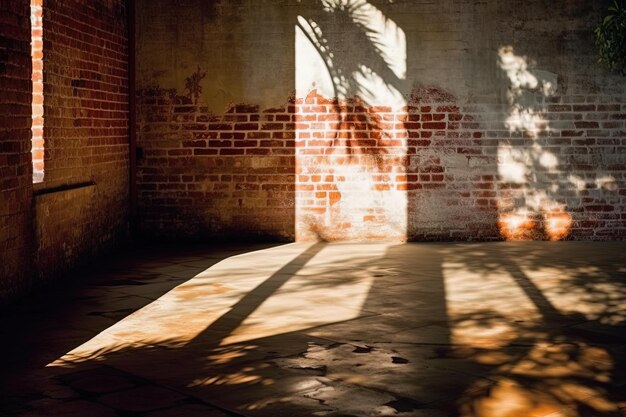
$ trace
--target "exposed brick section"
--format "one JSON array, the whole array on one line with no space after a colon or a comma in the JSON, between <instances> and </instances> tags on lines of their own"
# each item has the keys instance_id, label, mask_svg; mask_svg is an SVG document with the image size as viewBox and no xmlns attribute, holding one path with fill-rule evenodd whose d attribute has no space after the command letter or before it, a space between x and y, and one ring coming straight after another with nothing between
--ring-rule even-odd
<instances>
[{"instance_id":1,"label":"exposed brick section","mask_svg":"<svg viewBox=\"0 0 626 417\"><path fill-rule=\"evenodd\" d=\"M431 240L566 239L609 239L625 237L626 160L622 104L578 106L580 102L605 103L605 96L551 97L541 116L545 127L536 138L510 129L502 122L502 113L484 112L485 107L474 103L459 104L452 95L436 88L415 92L407 106L396 110L383 106L367 106L357 99L338 101L312 93L280 107L262 110L252 105L234 105L221 115L213 114L172 90L147 89L140 92L139 143L143 150L139 180L143 228L146 232L170 235L232 235L238 233L277 238L344 240L390 239ZM511 182L509 155L524 155L527 175ZM576 124L578 120L597 119L600 126Z\"/></svg>"},{"instance_id":2,"label":"exposed brick section","mask_svg":"<svg viewBox=\"0 0 626 417\"><path fill-rule=\"evenodd\" d=\"M219 235L258 237L286 240L294 238L295 146L293 104L289 103L281 107L263 110L253 105L233 105L224 114L216 115L175 92L155 88L138 91L138 145L142 154L138 161L139 202L141 229L146 234L205 237Z\"/></svg>"},{"instance_id":3,"label":"exposed brick section","mask_svg":"<svg viewBox=\"0 0 626 417\"><path fill-rule=\"evenodd\" d=\"M38 189L88 182L95 182L95 189L86 193L62 191L36 197L37 235L39 246L39 270L42 277L53 275L116 243L126 234L128 217L128 75L127 15L126 2L122 0L99 0L77 1L45 0L43 6L43 50L44 109L45 179ZM63 203L71 206L70 212L58 209ZM43 210L43 206L57 209Z\"/></svg>"},{"instance_id":4,"label":"exposed brick section","mask_svg":"<svg viewBox=\"0 0 626 417\"><path fill-rule=\"evenodd\" d=\"M505 238L510 232L511 223L518 224L510 237L517 239L592 239L597 240L626 238L626 140L626 125L623 121L626 97L618 95L582 95L558 95L546 98L546 105L538 115L545 125L535 137L502 129L488 131L484 143L485 147L492 138L497 138L500 146L505 145L513 149L525 149L531 157L526 163L528 172L523 181L508 182L500 176L496 193L500 214L499 224ZM506 215L524 204L530 208L527 216ZM495 120L490 122L483 114L481 123L495 125ZM501 166L504 162L502 152L498 157Z\"/></svg>"},{"instance_id":5,"label":"exposed brick section","mask_svg":"<svg viewBox=\"0 0 626 417\"><path fill-rule=\"evenodd\" d=\"M512 239L624 239L624 168L625 79L601 69L593 48L593 27L605 10L601 3L575 0L555 16L545 2L525 2L522 8L515 2L446 1L370 2L295 2L292 8L271 0L260 9L249 2L228 2L205 8L181 3L173 15L165 0L142 0L138 4L138 82L141 87L140 140L145 159L140 165L141 213L144 230L162 234L204 236L240 233L242 229L257 235L303 239L483 240ZM281 188L282 209L268 204L262 191L267 181L254 176L258 167L290 170L270 186ZM285 102L295 88L296 97L284 112L264 111ZM294 145L275 144L266 134L292 137ZM155 97L145 94L154 85Z\"/></svg>"},{"instance_id":6,"label":"exposed brick section","mask_svg":"<svg viewBox=\"0 0 626 417\"><path fill-rule=\"evenodd\" d=\"M28 287L33 255L31 210L32 202L32 169L30 152L31 88L30 29L30 11L28 2L17 0L0 1L0 190L0 303Z\"/></svg>"},{"instance_id":7,"label":"exposed brick section","mask_svg":"<svg viewBox=\"0 0 626 417\"><path fill-rule=\"evenodd\" d=\"M406 124L416 129L419 124L408 120L406 109L396 112L387 107L367 107L359 99L345 100L327 99L313 91L305 98L296 100L296 134L298 155L297 200L297 239L322 239L326 240L387 238L392 239L403 239L406 228L407 150L409 134Z\"/></svg>"},{"instance_id":8,"label":"exposed brick section","mask_svg":"<svg viewBox=\"0 0 626 417\"><path fill-rule=\"evenodd\" d=\"M468 123L474 118L461 113L451 94L436 88L414 91L408 105L400 109L381 106L366 106L358 99L341 101L325 98L313 92L303 99L297 99L296 126L298 172L297 181L297 235L299 239L350 240L384 239L399 240L446 240L454 238L494 239L497 234L494 218L497 214L495 175L468 175L467 164L471 157L482 161L488 158L480 142L483 135L478 124Z\"/></svg>"},{"instance_id":9,"label":"exposed brick section","mask_svg":"<svg viewBox=\"0 0 626 417\"><path fill-rule=\"evenodd\" d=\"M90 231L85 231L82 225L87 225L91 223L93 214L97 208L97 187L92 185L54 193L36 196L36 208L35 217L37 221L38 255L41 267L47 269L38 271L41 279L52 279L59 273L66 270L71 266L81 264L81 257L87 253L91 255L95 254L98 247L94 247L92 252L85 242L85 232L97 239L102 239ZM78 227L66 228L66 220L71 218ZM59 256L60 251L64 251L64 256Z\"/></svg>"},{"instance_id":10,"label":"exposed brick section","mask_svg":"<svg viewBox=\"0 0 626 417\"><path fill-rule=\"evenodd\" d=\"M128 55L125 1L65 1L47 0L44 7L44 70L45 118L44 139L55 142L46 148L46 181L49 185L74 181L87 178L98 180L108 187L126 186L119 183L126 175L121 175L127 167L128 135Z\"/></svg>"},{"instance_id":11,"label":"exposed brick section","mask_svg":"<svg viewBox=\"0 0 626 417\"><path fill-rule=\"evenodd\" d=\"M0 102L3 107L0 133L0 303L30 288L34 277L48 279L79 263L88 255L94 255L125 237L127 227L128 171L128 118L127 29L125 1L58 1L32 2L33 18L35 25L31 26L31 1L9 0L0 4ZM41 179L41 168L45 170L45 181L36 185L37 196L33 199L33 180ZM94 182L95 186L66 190L77 184Z\"/></svg>"}]
</instances>

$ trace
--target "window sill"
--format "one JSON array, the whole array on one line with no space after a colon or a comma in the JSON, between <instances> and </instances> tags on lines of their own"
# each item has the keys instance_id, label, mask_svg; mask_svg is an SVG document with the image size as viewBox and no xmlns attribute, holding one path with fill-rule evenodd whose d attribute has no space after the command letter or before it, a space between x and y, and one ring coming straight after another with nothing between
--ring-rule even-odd
<instances>
[{"instance_id":1,"label":"window sill","mask_svg":"<svg viewBox=\"0 0 626 417\"><path fill-rule=\"evenodd\" d=\"M35 183L33 185L33 192L35 196L39 196L49 194L56 193L78 189L82 188L93 187L96 185L94 181L83 181L85 182L80 182L68 184L64 184L55 186L51 186L43 182Z\"/></svg>"}]
</instances>

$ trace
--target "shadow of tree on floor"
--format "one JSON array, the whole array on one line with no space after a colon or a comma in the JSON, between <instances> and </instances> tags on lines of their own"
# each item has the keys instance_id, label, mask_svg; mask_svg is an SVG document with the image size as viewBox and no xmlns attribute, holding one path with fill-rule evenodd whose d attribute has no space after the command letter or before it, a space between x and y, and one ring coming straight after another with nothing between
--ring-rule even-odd
<instances>
[{"instance_id":1,"label":"shadow of tree on floor","mask_svg":"<svg viewBox=\"0 0 626 417\"><path fill-rule=\"evenodd\" d=\"M572 259L564 244L405 245L382 244L359 253L355 246L318 244L303 249L288 263L237 299L229 299L232 307L191 340L140 340L111 346L83 357L67 357L63 364L70 375L96 365L109 366L184 392L221 409L248 415L374 415L378 413L407 416L428 412L434 415L486 417L530 415L619 416L624 403L624 341L625 265L613 254L583 243L587 259ZM361 308L344 321L340 315L342 304L364 294ZM274 299L297 301L250 321ZM319 315L319 325L308 325L304 309ZM330 302L305 297L325 295ZM211 296L206 296L206 309L211 310ZM303 327L290 327L302 318ZM357 292L346 290L362 284ZM182 317L179 326L187 325Z\"/></svg>"}]
</instances>

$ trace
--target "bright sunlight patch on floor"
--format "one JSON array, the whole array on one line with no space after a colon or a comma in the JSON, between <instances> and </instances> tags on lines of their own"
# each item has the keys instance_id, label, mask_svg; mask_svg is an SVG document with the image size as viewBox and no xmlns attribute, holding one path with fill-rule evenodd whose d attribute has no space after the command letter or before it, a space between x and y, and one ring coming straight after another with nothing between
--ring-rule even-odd
<instances>
[{"instance_id":1,"label":"bright sunlight patch on floor","mask_svg":"<svg viewBox=\"0 0 626 417\"><path fill-rule=\"evenodd\" d=\"M123 319L51 364L54 365L91 360L115 351L144 346L183 347L202 334L208 334L218 347L352 319L359 316L373 280L372 275L361 267L373 259L383 256L389 244L352 245L299 244L295 243L230 257L216 264L175 288L147 306ZM337 275L337 265L341 265L342 274Z\"/></svg>"},{"instance_id":2,"label":"bright sunlight patch on floor","mask_svg":"<svg viewBox=\"0 0 626 417\"><path fill-rule=\"evenodd\" d=\"M626 287L597 266L574 262L568 267L547 265L539 266L535 261L536 255L507 256L506 251L502 251L503 260L496 257L487 258L484 252L477 250L469 257L449 256L443 266L447 309L452 345L457 346L460 355L478 364L492 366L489 377L494 382L490 385L472 384L458 402L461 417L504 417L525 416L558 417L581 417L587 415L584 409L599 413L617 413L620 406L611 400L601 384L614 384L615 366L610 350L603 346L595 346L583 337L576 337L574 331L554 337L554 329L561 326L602 331L603 326L622 326L626 318Z\"/></svg>"}]
</instances>

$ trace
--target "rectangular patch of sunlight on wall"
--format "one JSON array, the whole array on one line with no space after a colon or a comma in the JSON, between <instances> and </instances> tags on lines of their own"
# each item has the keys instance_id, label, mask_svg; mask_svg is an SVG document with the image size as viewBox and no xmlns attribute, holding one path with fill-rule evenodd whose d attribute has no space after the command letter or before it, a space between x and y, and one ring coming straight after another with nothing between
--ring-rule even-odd
<instances>
[{"instance_id":1,"label":"rectangular patch of sunlight on wall","mask_svg":"<svg viewBox=\"0 0 626 417\"><path fill-rule=\"evenodd\" d=\"M359 0L326 0L321 3L324 13L315 14L315 19L298 16L295 28L296 132L296 234L297 240L406 240L407 216L407 193L403 179L407 168L400 163L407 155L406 104L406 39L404 31L372 4ZM311 185L309 179L318 176L323 180ZM339 31L336 23L341 22Z\"/></svg>"},{"instance_id":2,"label":"rectangular patch of sunlight on wall","mask_svg":"<svg viewBox=\"0 0 626 417\"><path fill-rule=\"evenodd\" d=\"M390 71L399 80L406 80L406 64L407 58L405 33L394 21L386 17L379 9L365 1L349 1L350 5L342 5L340 1L325 1L326 9L345 7L350 10L350 18L353 24L341 28L345 33L324 33L318 22L299 16L295 27L296 97L304 98L315 88L320 95L330 99L334 98L343 99L359 97L369 106L389 106L396 110L400 109L407 104L403 92L371 68L375 66L375 62L367 62L373 58L360 50L375 50ZM370 45L346 45L352 37L362 40L352 32L366 32ZM347 69L344 61L348 61L353 65ZM354 55L338 57L340 53Z\"/></svg>"}]
</instances>

